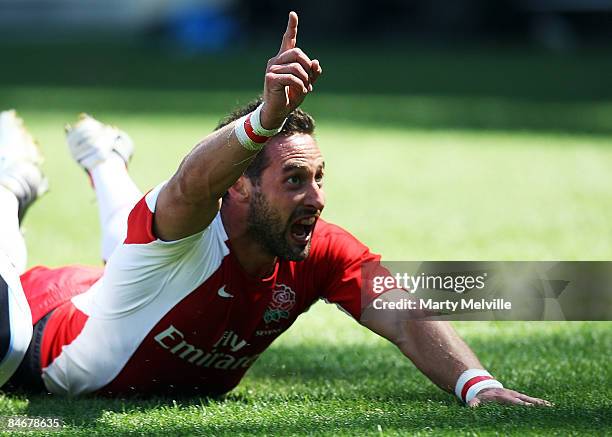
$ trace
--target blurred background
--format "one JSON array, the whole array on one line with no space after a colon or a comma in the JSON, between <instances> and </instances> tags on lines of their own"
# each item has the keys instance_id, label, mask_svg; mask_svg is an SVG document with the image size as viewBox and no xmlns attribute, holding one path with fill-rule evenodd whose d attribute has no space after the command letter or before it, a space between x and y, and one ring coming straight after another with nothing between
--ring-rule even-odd
<instances>
[{"instance_id":1,"label":"blurred background","mask_svg":"<svg viewBox=\"0 0 612 437\"><path fill-rule=\"evenodd\" d=\"M12 0L2 0L0 22L3 32L17 39L42 40L76 37L122 39L127 37L163 40L189 51L201 51L223 49L234 43L246 44L262 37L277 36L269 24L284 18L288 8L295 8L307 22L316 21L317 26L311 37L316 40L367 41L412 40L444 42L462 40L499 40L530 42L555 50L564 50L586 42L605 42L612 34L612 0L501 0L493 2L482 0L384 0L376 2L343 0L334 1L314 0L307 3L275 0L253 2L234 0Z\"/></svg>"},{"instance_id":2,"label":"blurred background","mask_svg":"<svg viewBox=\"0 0 612 437\"><path fill-rule=\"evenodd\" d=\"M226 112L260 94L266 61L276 53L290 8L300 15L298 45L322 62L325 74L303 106L317 118L320 145L328 160L327 218L345 226L388 259L405 260L436 259L612 259L612 247L606 238L612 218L612 204L609 194L612 178L612 0L382 0L377 2L313 0L309 2L216 0L0 0L0 107L18 109L43 148L52 190L26 218L31 263L98 262L96 202L83 174L68 158L61 127L83 110L129 131L138 146L130 170L143 190L171 175L184 155Z\"/></svg>"},{"instance_id":3,"label":"blurred background","mask_svg":"<svg viewBox=\"0 0 612 437\"><path fill-rule=\"evenodd\" d=\"M437 97L437 101L425 100L412 113L407 105L373 105L374 111L348 100L341 108L324 103L320 116L428 127L453 127L553 129L609 132L609 123L603 123L599 106L590 107L588 120L580 101L609 101L612 96L612 67L612 0L432 0L334 1L314 0L307 3L266 0L255 2L233 0L0 0L0 45L4 59L0 71L0 99L19 103L22 108L40 103L34 96L15 94L20 86L70 87L84 86L111 89L149 90L224 91L231 93L259 90L264 64L273 53L291 7L301 14L300 45L320 58L327 68L321 92L395 97L404 96ZM226 111L228 105L176 95L151 100L122 93L112 96L105 93L82 101L90 109L161 111ZM71 109L81 96L54 93L52 88L40 89L47 109ZM529 103L548 103L544 112ZM554 106L560 102L573 102L575 106ZM477 97L482 105L469 104Z\"/></svg>"}]
</instances>

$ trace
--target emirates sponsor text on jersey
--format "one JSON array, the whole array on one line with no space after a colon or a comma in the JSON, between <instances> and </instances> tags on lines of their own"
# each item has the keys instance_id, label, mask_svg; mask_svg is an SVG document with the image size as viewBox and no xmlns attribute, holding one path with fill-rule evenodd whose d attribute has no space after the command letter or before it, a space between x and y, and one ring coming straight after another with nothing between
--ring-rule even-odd
<instances>
[{"instance_id":1,"label":"emirates sponsor text on jersey","mask_svg":"<svg viewBox=\"0 0 612 437\"><path fill-rule=\"evenodd\" d=\"M184 340L185 335L171 324L168 328L159 333L154 337L156 342L162 347L179 358L197 366L206 368L227 369L248 368L255 362L259 354L243 356L238 358L230 354L237 352L248 344L245 340L241 340L233 331L225 331L219 340L213 345L213 349L207 352Z\"/></svg>"}]
</instances>

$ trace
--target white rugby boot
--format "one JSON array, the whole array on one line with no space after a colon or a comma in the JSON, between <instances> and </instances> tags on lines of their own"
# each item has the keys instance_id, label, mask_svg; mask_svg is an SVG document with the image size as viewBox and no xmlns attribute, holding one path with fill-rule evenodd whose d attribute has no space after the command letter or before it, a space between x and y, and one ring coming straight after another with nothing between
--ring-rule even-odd
<instances>
[{"instance_id":1,"label":"white rugby boot","mask_svg":"<svg viewBox=\"0 0 612 437\"><path fill-rule=\"evenodd\" d=\"M0 112L0 185L6 188L15 195L19 203L19 220L21 221L28 207L40 196L48 190L48 182L41 169L43 157L34 140L25 127L22 120L14 110Z\"/></svg>"},{"instance_id":2,"label":"white rugby boot","mask_svg":"<svg viewBox=\"0 0 612 437\"><path fill-rule=\"evenodd\" d=\"M131 139L126 132L120 130L116 127L104 124L87 114L80 114L77 123L73 126L67 125L65 129L68 146L73 159L88 172L99 164L103 162L113 153L118 154L124 161L127 165L133 153L134 147Z\"/></svg>"}]
</instances>

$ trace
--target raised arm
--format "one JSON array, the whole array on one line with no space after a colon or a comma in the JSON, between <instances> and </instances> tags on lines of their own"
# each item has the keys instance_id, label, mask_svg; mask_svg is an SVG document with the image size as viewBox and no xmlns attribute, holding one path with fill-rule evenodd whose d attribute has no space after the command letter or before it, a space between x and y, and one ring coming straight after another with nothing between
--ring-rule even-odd
<instances>
[{"instance_id":1,"label":"raised arm","mask_svg":"<svg viewBox=\"0 0 612 437\"><path fill-rule=\"evenodd\" d=\"M230 124L207 136L185 157L177 171L159 194L154 221L154 229L158 238L168 241L176 240L196 233L207 227L219 210L221 196L235 183L264 144L266 139L278 131L287 115L301 104L322 71L318 61L310 59L303 51L296 47L298 18L296 12L291 12L279 51L268 63L264 79L263 104L249 119L245 118Z\"/></svg>"},{"instance_id":2,"label":"raised arm","mask_svg":"<svg viewBox=\"0 0 612 437\"><path fill-rule=\"evenodd\" d=\"M477 383L486 385L489 380L489 387L484 388L473 396L468 396L467 401L468 406L476 406L483 402L493 402L526 405L551 405L547 401L533 397L502 387L499 382L497 388L492 379L480 376L486 373L475 354L459 336L450 323L442 321L408 320L404 317L393 316L398 311L379 311L370 307L364 311L362 324L397 345L404 355L410 359L420 371L424 373L429 379L445 391L454 392L464 400L470 387L478 388Z\"/></svg>"}]
</instances>

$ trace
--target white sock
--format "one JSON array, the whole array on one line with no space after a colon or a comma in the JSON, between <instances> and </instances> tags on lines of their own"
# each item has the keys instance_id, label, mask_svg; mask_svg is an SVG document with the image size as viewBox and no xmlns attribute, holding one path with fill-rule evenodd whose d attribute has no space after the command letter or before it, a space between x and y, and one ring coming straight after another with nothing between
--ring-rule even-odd
<instances>
[{"instance_id":1,"label":"white sock","mask_svg":"<svg viewBox=\"0 0 612 437\"><path fill-rule=\"evenodd\" d=\"M15 195L9 190L4 187L0 186L0 251L3 251L14 265L19 275L25 271L27 262L27 251L24 239L20 229L18 214L19 203Z\"/></svg>"},{"instance_id":2,"label":"white sock","mask_svg":"<svg viewBox=\"0 0 612 437\"><path fill-rule=\"evenodd\" d=\"M115 248L125 240L127 233L127 218L134 205L142 198L143 194L135 184L129 175L123 159L113 152L108 159L94 167L90 172L97 197L102 234L101 250L102 260L107 261Z\"/></svg>"}]
</instances>

